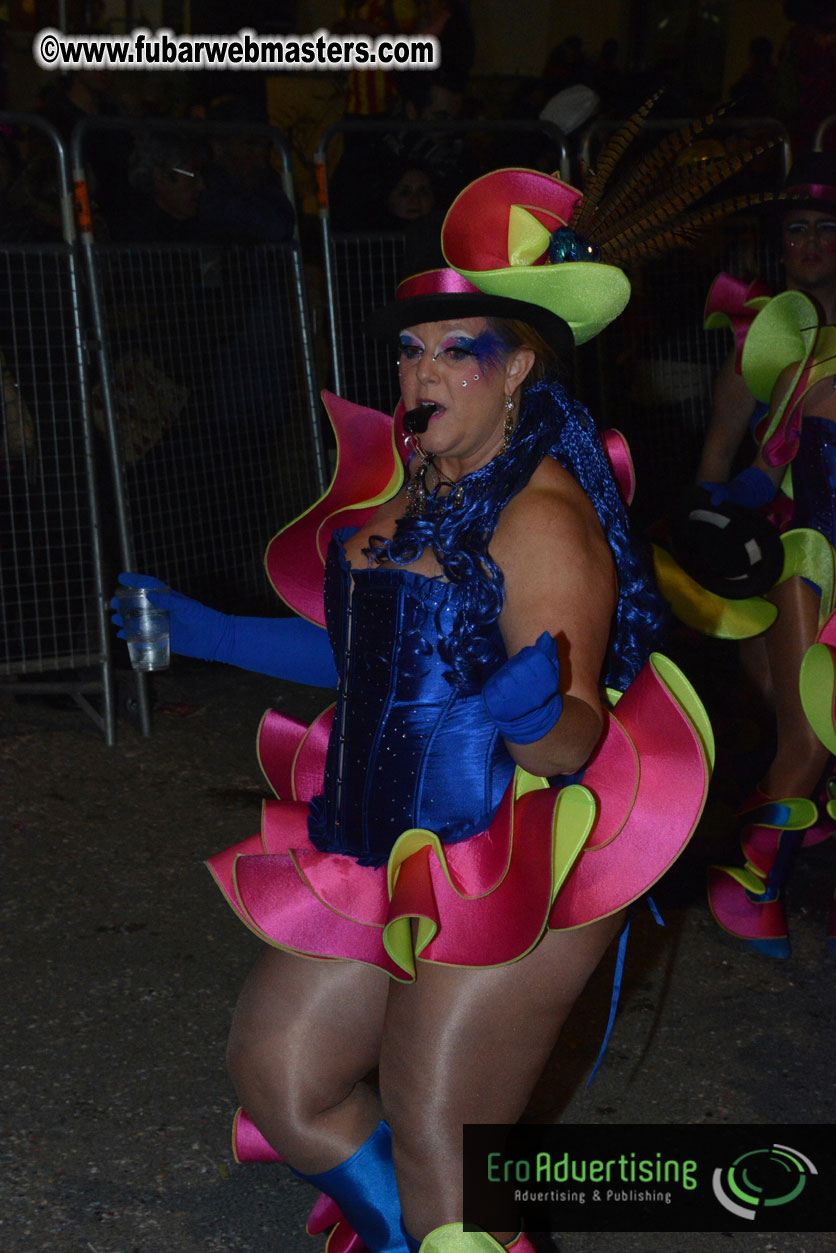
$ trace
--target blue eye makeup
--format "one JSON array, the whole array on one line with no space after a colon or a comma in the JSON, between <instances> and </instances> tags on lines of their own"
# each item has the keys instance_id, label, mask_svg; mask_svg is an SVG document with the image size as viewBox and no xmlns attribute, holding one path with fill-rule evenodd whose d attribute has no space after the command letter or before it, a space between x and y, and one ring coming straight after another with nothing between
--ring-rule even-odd
<instances>
[{"instance_id":1,"label":"blue eye makeup","mask_svg":"<svg viewBox=\"0 0 836 1253\"><path fill-rule=\"evenodd\" d=\"M433 354L433 361L443 360L454 367L466 362L475 364L481 367L483 371L496 367L508 349L501 337L491 330L487 328L474 337L463 334L451 334L444 339ZM399 359L404 362L417 361L426 350L425 345L415 337L404 332L399 339Z\"/></svg>"},{"instance_id":2,"label":"blue eye makeup","mask_svg":"<svg viewBox=\"0 0 836 1253\"><path fill-rule=\"evenodd\" d=\"M507 347L497 334L486 327L476 338L463 335L452 336L441 345L435 356L443 354L454 364L469 358L474 359L484 370L497 366Z\"/></svg>"},{"instance_id":3,"label":"blue eye makeup","mask_svg":"<svg viewBox=\"0 0 836 1253\"><path fill-rule=\"evenodd\" d=\"M417 360L424 349L424 345L416 338L410 335L402 334L399 338L399 359L406 361L410 361Z\"/></svg>"}]
</instances>

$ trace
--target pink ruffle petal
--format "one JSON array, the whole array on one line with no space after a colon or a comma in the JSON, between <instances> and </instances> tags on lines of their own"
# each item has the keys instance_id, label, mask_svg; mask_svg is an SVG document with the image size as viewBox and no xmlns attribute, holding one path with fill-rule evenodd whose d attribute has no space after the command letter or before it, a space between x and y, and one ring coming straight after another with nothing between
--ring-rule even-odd
<instances>
[{"instance_id":1,"label":"pink ruffle petal","mask_svg":"<svg viewBox=\"0 0 836 1253\"><path fill-rule=\"evenodd\" d=\"M761 904L756 903L750 900L743 886L720 867L713 867L709 869L708 884L709 903L715 919L723 928L739 938L760 940L786 938L787 928L782 905L779 899Z\"/></svg>"},{"instance_id":2,"label":"pink ruffle petal","mask_svg":"<svg viewBox=\"0 0 836 1253\"><path fill-rule=\"evenodd\" d=\"M596 821L580 856L570 870L553 904L553 844L560 789L529 790L515 800L513 780L488 830L453 845L442 846L431 833L407 832L395 846L390 860L391 900L386 869L361 868L353 858L314 850L307 837L307 804L273 800L265 802L262 836L212 858L209 864L224 893L248 926L270 943L314 957L354 959L377 965L398 979L413 978L412 965L401 950L402 968L386 950L384 930L405 918L426 919L421 958L453 964L488 966L516 960L534 945L545 930L578 926L616 911L644 892L668 868L690 836L703 809L708 773L703 747L685 712L649 663L618 703L582 780L597 803ZM299 744L292 782L297 795L300 776L319 779L327 732L325 721Z\"/></svg>"},{"instance_id":3,"label":"pink ruffle petal","mask_svg":"<svg viewBox=\"0 0 836 1253\"><path fill-rule=\"evenodd\" d=\"M308 843L308 803L300 801L287 802L269 799L262 804L262 846L259 852L273 854L286 853L295 848L305 847Z\"/></svg>"},{"instance_id":4,"label":"pink ruffle petal","mask_svg":"<svg viewBox=\"0 0 836 1253\"><path fill-rule=\"evenodd\" d=\"M260 765L268 783L277 796L288 799L292 796L292 768L299 746L309 729L307 724L273 710L267 710L262 719L257 734L257 752Z\"/></svg>"},{"instance_id":5,"label":"pink ruffle petal","mask_svg":"<svg viewBox=\"0 0 836 1253\"><path fill-rule=\"evenodd\" d=\"M692 834L705 803L708 775L703 749L693 727L656 673L650 663L635 678L613 711L601 749L593 756L582 780L600 803L600 817L585 850L568 875L552 909L548 925L553 929L569 928L611 914L639 897L668 869ZM632 807L616 838L600 845L600 835L607 830L616 798L612 785L614 769L608 750L617 742L612 723L619 723L638 757L638 785ZM627 769L626 753L622 743L623 760L620 769Z\"/></svg>"},{"instance_id":6,"label":"pink ruffle petal","mask_svg":"<svg viewBox=\"0 0 836 1253\"><path fill-rule=\"evenodd\" d=\"M300 744L292 770L292 794L295 799L308 802L323 791L325 762L328 740L334 715L333 705L323 712L311 725L306 735Z\"/></svg>"},{"instance_id":7,"label":"pink ruffle petal","mask_svg":"<svg viewBox=\"0 0 836 1253\"><path fill-rule=\"evenodd\" d=\"M626 505L631 505L635 489L635 473L631 453L626 439L622 433L615 429L607 429L601 433L602 441L622 498Z\"/></svg>"},{"instance_id":8,"label":"pink ruffle petal","mask_svg":"<svg viewBox=\"0 0 836 1253\"><path fill-rule=\"evenodd\" d=\"M488 894L467 898L466 908L450 883L437 859L432 857L429 867L433 894L440 922L437 933L420 955L425 959L458 965L475 964L482 966L500 965L517 959L531 948L545 931L551 899L552 867L552 841L550 837L558 795L554 788L524 794L515 804L512 837L513 845L508 872ZM447 855L458 854L457 859L478 857L480 836L451 847ZM393 908L398 900L397 889L393 896Z\"/></svg>"},{"instance_id":9,"label":"pink ruffle petal","mask_svg":"<svg viewBox=\"0 0 836 1253\"><path fill-rule=\"evenodd\" d=\"M233 1125L233 1154L237 1162L280 1162L284 1160L266 1140L242 1108L237 1111Z\"/></svg>"},{"instance_id":10,"label":"pink ruffle petal","mask_svg":"<svg viewBox=\"0 0 836 1253\"><path fill-rule=\"evenodd\" d=\"M377 965L394 975L402 973L385 952L382 940L382 924L368 925L334 911L313 893L291 855L262 855L238 858L234 867L235 892L251 928L270 942L313 957L342 957ZM384 878L384 870L370 870L369 875ZM325 859L335 855L319 854Z\"/></svg>"},{"instance_id":11,"label":"pink ruffle petal","mask_svg":"<svg viewBox=\"0 0 836 1253\"><path fill-rule=\"evenodd\" d=\"M242 855L259 854L263 852L263 840L261 834L256 834L221 852L208 859L205 863L229 903L246 923L247 917L238 900L235 892L233 872L236 859Z\"/></svg>"},{"instance_id":12,"label":"pink ruffle petal","mask_svg":"<svg viewBox=\"0 0 836 1253\"><path fill-rule=\"evenodd\" d=\"M311 1211L306 1224L306 1230L309 1235L317 1235L336 1225L344 1217L336 1202L325 1193L320 1193Z\"/></svg>"},{"instance_id":13,"label":"pink ruffle petal","mask_svg":"<svg viewBox=\"0 0 836 1253\"><path fill-rule=\"evenodd\" d=\"M380 412L357 405L324 391L323 398L336 435L338 454L335 475L327 491L311 508L280 531L269 544L265 559L268 574L278 593L294 611L314 622L324 626L322 592L325 553L332 534L337 527L348 524L357 525L372 512L374 505L364 508L362 502L372 502L389 488L394 492L400 480L399 466L407 454L402 441L395 444L392 418Z\"/></svg>"},{"instance_id":14,"label":"pink ruffle petal","mask_svg":"<svg viewBox=\"0 0 836 1253\"><path fill-rule=\"evenodd\" d=\"M297 847L293 855L296 866L312 892L331 909L361 924L380 927L388 906L388 898L385 867L369 872L369 868L361 866L352 857L323 853L309 847Z\"/></svg>"},{"instance_id":15,"label":"pink ruffle petal","mask_svg":"<svg viewBox=\"0 0 836 1253\"><path fill-rule=\"evenodd\" d=\"M811 363L803 372L800 379L786 403L786 408L778 426L769 439L761 448L761 456L768 466L777 467L789 464L794 458L798 450L801 428L804 396L809 384L813 364Z\"/></svg>"},{"instance_id":16,"label":"pink ruffle petal","mask_svg":"<svg viewBox=\"0 0 836 1253\"><path fill-rule=\"evenodd\" d=\"M769 286L761 280L748 283L725 272L721 272L714 281L708 295L705 308L705 319L716 313L724 314L735 336L735 368L737 373L741 374L741 356L746 336L758 310L747 303L757 297L769 296L773 294Z\"/></svg>"},{"instance_id":17,"label":"pink ruffle petal","mask_svg":"<svg viewBox=\"0 0 836 1253\"><path fill-rule=\"evenodd\" d=\"M359 1236L355 1233L346 1220L342 1219L331 1232L326 1243L325 1253L368 1253L367 1248Z\"/></svg>"}]
</instances>

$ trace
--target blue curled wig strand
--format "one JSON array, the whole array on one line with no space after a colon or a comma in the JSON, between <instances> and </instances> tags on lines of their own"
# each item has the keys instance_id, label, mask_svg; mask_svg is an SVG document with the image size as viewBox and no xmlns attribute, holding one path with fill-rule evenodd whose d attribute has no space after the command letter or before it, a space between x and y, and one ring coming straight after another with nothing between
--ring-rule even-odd
<instances>
[{"instance_id":1,"label":"blue curled wig strand","mask_svg":"<svg viewBox=\"0 0 836 1253\"><path fill-rule=\"evenodd\" d=\"M457 483L458 504L434 494L428 497L423 515L399 519L393 538L370 537L369 557L402 565L410 564L429 546L447 579L456 586L454 622L439 649L449 682L465 694L476 693L505 658L496 624L504 601L504 579L488 548L502 508L523 488L545 455L551 455L578 481L595 508L614 557L618 579L619 595L602 675L602 684L623 691L645 662L661 636L666 616L662 601L630 535L626 511L596 427L589 413L552 377L532 383L523 393L519 418L507 450Z\"/></svg>"}]
</instances>

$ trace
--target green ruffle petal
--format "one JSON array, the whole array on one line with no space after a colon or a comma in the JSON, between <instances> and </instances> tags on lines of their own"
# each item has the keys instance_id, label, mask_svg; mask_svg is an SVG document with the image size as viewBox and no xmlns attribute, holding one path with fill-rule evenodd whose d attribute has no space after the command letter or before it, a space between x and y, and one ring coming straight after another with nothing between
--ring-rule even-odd
<instances>
[{"instance_id":1,"label":"green ruffle petal","mask_svg":"<svg viewBox=\"0 0 836 1253\"><path fill-rule=\"evenodd\" d=\"M833 718L833 699L836 680L836 665L833 652L827 645L816 643L807 650L801 665L799 681L800 696L806 717L819 740L830 753L836 754L836 730Z\"/></svg>"},{"instance_id":2,"label":"green ruffle petal","mask_svg":"<svg viewBox=\"0 0 836 1253\"><path fill-rule=\"evenodd\" d=\"M459 1222L445 1225L434 1230L426 1236L420 1247L420 1253L494 1253L498 1250L502 1253L503 1246L487 1233L482 1231L464 1232L463 1224Z\"/></svg>"}]
</instances>

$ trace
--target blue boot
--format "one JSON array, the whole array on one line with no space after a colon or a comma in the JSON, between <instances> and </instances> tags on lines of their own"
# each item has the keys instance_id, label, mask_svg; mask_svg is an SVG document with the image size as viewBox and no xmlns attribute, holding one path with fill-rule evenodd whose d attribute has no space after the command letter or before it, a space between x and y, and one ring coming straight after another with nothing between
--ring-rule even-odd
<instances>
[{"instance_id":1,"label":"blue boot","mask_svg":"<svg viewBox=\"0 0 836 1253\"><path fill-rule=\"evenodd\" d=\"M369 1139L345 1162L330 1170L313 1175L306 1175L294 1170L295 1174L319 1189L335 1201L350 1225L372 1253L411 1253L401 1229L401 1212L392 1158L390 1129L386 1122L381 1121Z\"/></svg>"}]
</instances>

